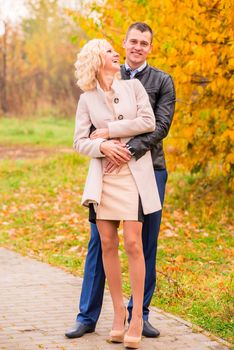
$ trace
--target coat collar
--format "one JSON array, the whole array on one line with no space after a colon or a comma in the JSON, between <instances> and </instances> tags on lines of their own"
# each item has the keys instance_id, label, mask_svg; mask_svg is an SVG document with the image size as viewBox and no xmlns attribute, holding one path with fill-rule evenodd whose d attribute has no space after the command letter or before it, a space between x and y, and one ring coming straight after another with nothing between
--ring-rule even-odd
<instances>
[{"instance_id":1,"label":"coat collar","mask_svg":"<svg viewBox=\"0 0 234 350\"><path fill-rule=\"evenodd\" d=\"M121 67L121 75L123 79L130 79L130 75L129 72L127 72L125 65L126 64L122 64ZM136 77L144 75L146 71L147 72L150 68L150 67L147 62L146 65L140 72L136 73L135 77L133 78L137 78Z\"/></svg>"}]
</instances>

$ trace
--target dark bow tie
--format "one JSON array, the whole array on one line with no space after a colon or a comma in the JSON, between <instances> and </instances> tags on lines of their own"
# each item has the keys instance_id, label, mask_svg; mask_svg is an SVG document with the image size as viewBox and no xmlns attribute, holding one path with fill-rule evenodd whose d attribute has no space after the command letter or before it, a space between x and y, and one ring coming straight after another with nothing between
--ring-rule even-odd
<instances>
[{"instance_id":1,"label":"dark bow tie","mask_svg":"<svg viewBox=\"0 0 234 350\"><path fill-rule=\"evenodd\" d=\"M132 69L128 68L127 68L125 68L125 72L127 76L127 77L129 80L131 75Z\"/></svg>"}]
</instances>

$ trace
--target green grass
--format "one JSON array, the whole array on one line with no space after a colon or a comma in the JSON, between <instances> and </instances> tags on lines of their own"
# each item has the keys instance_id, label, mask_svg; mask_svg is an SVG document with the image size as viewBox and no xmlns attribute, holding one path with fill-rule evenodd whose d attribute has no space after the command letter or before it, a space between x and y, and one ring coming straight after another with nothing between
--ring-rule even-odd
<instances>
[{"instance_id":1,"label":"green grass","mask_svg":"<svg viewBox=\"0 0 234 350\"><path fill-rule=\"evenodd\" d=\"M232 317L233 311L233 284L231 274L233 243L231 235L233 218L233 200L222 178L210 179L201 174L193 175L177 173L171 173L168 182L166 199L159 241L157 265L157 287L151 303L173 314L178 315L227 340L232 341L233 329ZM80 202L88 164L87 159L75 154L58 154L45 158L0 161L0 241L1 245L60 267L82 277L89 236L89 226L87 218L87 210L80 206ZM123 272L123 282L125 295L130 295L130 289L126 255L124 251L122 234L120 232L120 253ZM74 134L69 121L60 121L56 135L66 134L67 140ZM33 120L34 128L43 135L43 120ZM20 143L18 137L9 136L9 144ZM53 147L45 137L40 145ZM21 140L23 144L31 143L30 135L28 141L26 136ZM53 122L48 122L48 130L53 129ZM61 142L54 137L54 146Z\"/></svg>"},{"instance_id":2,"label":"green grass","mask_svg":"<svg viewBox=\"0 0 234 350\"><path fill-rule=\"evenodd\" d=\"M7 118L3 116L0 120L0 144L24 144L41 146L45 147L54 146L72 147L74 128L74 119L67 119L56 117L46 117L38 119L36 118L27 118L19 119L11 117Z\"/></svg>"}]
</instances>

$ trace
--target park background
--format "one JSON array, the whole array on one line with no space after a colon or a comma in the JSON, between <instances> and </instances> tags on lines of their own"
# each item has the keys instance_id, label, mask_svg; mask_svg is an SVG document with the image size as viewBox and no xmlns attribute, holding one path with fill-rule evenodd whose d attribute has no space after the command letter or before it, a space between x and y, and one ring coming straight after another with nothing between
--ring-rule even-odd
<instances>
[{"instance_id":1,"label":"park background","mask_svg":"<svg viewBox=\"0 0 234 350\"><path fill-rule=\"evenodd\" d=\"M165 149L169 175L163 218L159 240L157 267L157 285L152 304L191 321L214 334L230 341L233 333L233 291L232 268L233 246L233 177L234 159L233 146L234 42L234 3L229 0L169 0L101 1L17 0L0 0L0 241L1 245L68 270L82 277L89 236L89 228L86 209L79 206L89 160L72 151L75 112L80 92L75 83L74 74L74 64L78 50L89 38L104 37L112 43L124 62L123 37L130 23L143 20L154 29L153 49L149 59L149 63L171 74L175 82L177 96L176 111L170 133L165 141ZM120 253L123 269L124 294L129 296L130 288L128 281L127 263L120 229Z\"/></svg>"}]
</instances>

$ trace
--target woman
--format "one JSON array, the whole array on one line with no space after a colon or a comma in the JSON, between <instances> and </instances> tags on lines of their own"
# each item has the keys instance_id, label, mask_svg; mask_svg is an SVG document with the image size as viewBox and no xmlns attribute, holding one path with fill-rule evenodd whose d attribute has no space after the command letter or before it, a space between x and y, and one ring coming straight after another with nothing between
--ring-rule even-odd
<instances>
[{"instance_id":1,"label":"woman","mask_svg":"<svg viewBox=\"0 0 234 350\"><path fill-rule=\"evenodd\" d=\"M74 139L74 147L78 152L92 157L82 199L82 204L90 207L90 221L96 221L101 240L104 267L114 307L114 318L110 338L114 342L124 342L125 347L138 348L141 340L142 326L142 311L145 275L145 266L142 247L141 235L143 216L161 209L150 152L148 152L137 161L129 155L129 162L114 172L108 171L108 161L101 152L101 144L108 139L118 139L121 143L120 147L125 147L125 143L133 136L155 130L155 118L146 92L140 82L136 79L125 81L118 78L120 68L119 63L119 55L106 40L95 39L88 42L82 49L75 64L76 70L77 83L81 89L85 91L81 96L78 104L76 120L76 127ZM125 334L126 309L124 306L121 279L121 271L118 253L118 236L117 231L120 220L123 220L124 243L128 258L133 301L132 318L128 329ZM90 135L91 126L97 129ZM157 193L156 197L150 194Z\"/></svg>"}]
</instances>

